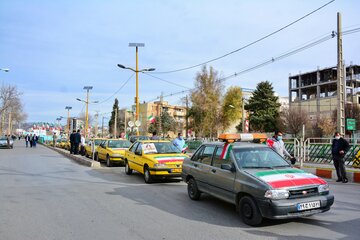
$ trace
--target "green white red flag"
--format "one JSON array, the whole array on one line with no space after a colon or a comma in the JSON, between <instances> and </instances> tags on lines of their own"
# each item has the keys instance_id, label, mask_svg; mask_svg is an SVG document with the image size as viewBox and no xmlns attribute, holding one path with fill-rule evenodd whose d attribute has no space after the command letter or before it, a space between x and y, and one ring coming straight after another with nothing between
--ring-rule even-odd
<instances>
[{"instance_id":1,"label":"green white red flag","mask_svg":"<svg viewBox=\"0 0 360 240\"><path fill-rule=\"evenodd\" d=\"M232 145L228 143L227 142L224 146L224 147L220 156L220 160L221 159L223 160L228 158L232 149Z\"/></svg>"}]
</instances>

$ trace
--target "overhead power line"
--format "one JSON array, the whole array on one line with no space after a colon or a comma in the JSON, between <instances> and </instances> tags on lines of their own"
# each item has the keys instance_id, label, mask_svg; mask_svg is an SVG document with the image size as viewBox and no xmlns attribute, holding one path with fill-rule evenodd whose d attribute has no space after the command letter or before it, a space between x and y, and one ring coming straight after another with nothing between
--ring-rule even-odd
<instances>
[{"instance_id":1,"label":"overhead power line","mask_svg":"<svg viewBox=\"0 0 360 240\"><path fill-rule=\"evenodd\" d=\"M249 72L259 68L263 67L276 61L280 60L298 53L313 47L331 39L335 37L337 33L333 31L331 34L322 35L325 37L320 37L320 38L316 40L301 46L293 50L288 51L276 57L272 57L271 59L267 60L248 68L240 71L233 74L217 80L224 83L227 80L238 76ZM173 93L166 95L161 96L163 97L168 97L178 95L193 90L194 88L186 90L185 90ZM347 35L352 34L358 32L360 32L360 28L353 28L355 29L351 29L342 32L343 35ZM157 98L147 101L148 102L154 101L160 98L158 96Z\"/></svg>"},{"instance_id":2,"label":"overhead power line","mask_svg":"<svg viewBox=\"0 0 360 240\"><path fill-rule=\"evenodd\" d=\"M277 30L270 33L260 38L237 49L220 56L206 61L201 63L197 64L191 66L173 70L165 71L153 72L153 74L158 73L156 74L161 74L177 72L187 70L201 66L209 63L226 57L240 51L253 45L272 36L289 27L309 16L320 10L335 1L336 0L332 0L314 10L299 18L282 27Z\"/></svg>"},{"instance_id":3,"label":"overhead power line","mask_svg":"<svg viewBox=\"0 0 360 240\"><path fill-rule=\"evenodd\" d=\"M136 73L133 73L120 87L116 92L106 99L102 101L101 101L98 103L96 104L100 104L106 102L116 95L123 87L124 89L124 87L130 80L134 75Z\"/></svg>"},{"instance_id":4,"label":"overhead power line","mask_svg":"<svg viewBox=\"0 0 360 240\"><path fill-rule=\"evenodd\" d=\"M143 73L151 77L162 81L176 86L188 89L190 89L192 88L179 84L163 79L156 76L154 76L148 73L144 72Z\"/></svg>"}]
</instances>

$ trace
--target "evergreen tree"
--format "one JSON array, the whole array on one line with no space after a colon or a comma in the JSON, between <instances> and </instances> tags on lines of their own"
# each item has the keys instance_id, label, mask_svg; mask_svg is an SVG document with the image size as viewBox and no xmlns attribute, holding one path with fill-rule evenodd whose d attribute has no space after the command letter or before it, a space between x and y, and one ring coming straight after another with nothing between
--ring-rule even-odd
<instances>
[{"instance_id":1,"label":"evergreen tree","mask_svg":"<svg viewBox=\"0 0 360 240\"><path fill-rule=\"evenodd\" d=\"M109 121L109 131L110 135L112 135L114 131L115 119L115 111L117 111L117 135L121 135L120 134L121 129L120 128L123 123L121 123L120 116L119 117L120 113L119 108L119 103L117 98L115 98L115 103L114 101L113 109L111 113L111 117Z\"/></svg>"},{"instance_id":2,"label":"evergreen tree","mask_svg":"<svg viewBox=\"0 0 360 240\"><path fill-rule=\"evenodd\" d=\"M276 130L277 126L277 120L279 116L279 109L280 105L278 102L278 97L274 95L272 84L268 81L264 81L259 83L253 93L253 96L249 100L247 104L245 104L245 108L249 113L250 128L253 130L263 132L272 132Z\"/></svg>"}]
</instances>

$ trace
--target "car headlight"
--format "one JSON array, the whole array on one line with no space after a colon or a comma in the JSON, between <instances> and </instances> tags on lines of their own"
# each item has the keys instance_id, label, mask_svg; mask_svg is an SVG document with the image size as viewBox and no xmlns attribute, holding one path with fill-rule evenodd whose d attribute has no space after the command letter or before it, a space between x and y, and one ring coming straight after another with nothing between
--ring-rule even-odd
<instances>
[{"instance_id":1,"label":"car headlight","mask_svg":"<svg viewBox=\"0 0 360 240\"><path fill-rule=\"evenodd\" d=\"M277 189L275 190L268 190L266 191L264 196L267 198L272 199L287 199L289 196L290 195L288 190L281 189Z\"/></svg>"},{"instance_id":2,"label":"car headlight","mask_svg":"<svg viewBox=\"0 0 360 240\"><path fill-rule=\"evenodd\" d=\"M323 185L319 185L318 188L318 192L321 193L329 192L329 185L327 184L321 184Z\"/></svg>"},{"instance_id":3,"label":"car headlight","mask_svg":"<svg viewBox=\"0 0 360 240\"><path fill-rule=\"evenodd\" d=\"M156 163L155 162L154 167L166 167L166 164L162 163Z\"/></svg>"}]
</instances>

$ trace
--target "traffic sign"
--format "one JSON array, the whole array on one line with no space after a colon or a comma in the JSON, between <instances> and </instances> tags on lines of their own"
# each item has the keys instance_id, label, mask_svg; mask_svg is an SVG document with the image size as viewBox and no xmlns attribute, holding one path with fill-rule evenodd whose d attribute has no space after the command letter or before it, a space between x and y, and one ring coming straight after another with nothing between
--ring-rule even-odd
<instances>
[{"instance_id":1,"label":"traffic sign","mask_svg":"<svg viewBox=\"0 0 360 240\"><path fill-rule=\"evenodd\" d=\"M128 124L129 127L133 127L134 126L134 122L133 121L129 121Z\"/></svg>"},{"instance_id":2,"label":"traffic sign","mask_svg":"<svg viewBox=\"0 0 360 240\"><path fill-rule=\"evenodd\" d=\"M356 129L356 120L352 118L347 118L346 121L346 129L351 131L355 131Z\"/></svg>"},{"instance_id":3,"label":"traffic sign","mask_svg":"<svg viewBox=\"0 0 360 240\"><path fill-rule=\"evenodd\" d=\"M136 121L135 122L135 126L137 127L141 126L141 122L138 120Z\"/></svg>"}]
</instances>

